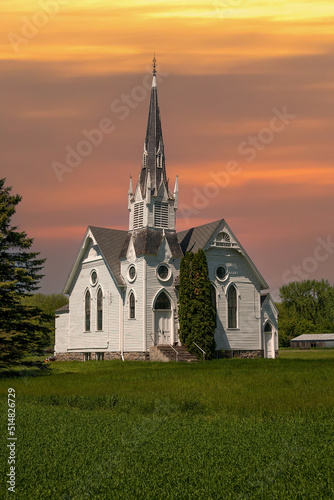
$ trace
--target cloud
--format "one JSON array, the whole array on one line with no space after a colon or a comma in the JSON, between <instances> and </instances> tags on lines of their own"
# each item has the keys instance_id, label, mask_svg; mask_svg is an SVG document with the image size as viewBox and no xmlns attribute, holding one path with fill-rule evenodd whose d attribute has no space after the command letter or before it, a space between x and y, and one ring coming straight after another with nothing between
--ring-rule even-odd
<instances>
[{"instance_id":1,"label":"cloud","mask_svg":"<svg viewBox=\"0 0 334 500\"><path fill-rule=\"evenodd\" d=\"M53 292L66 277L87 224L127 229L128 222L127 199L128 180L131 172L135 183L139 173L147 118L149 93L131 109L127 118L123 120L109 106L141 85L151 66L152 52L156 50L161 72L168 73L158 85L168 172L172 186L177 173L180 183L180 203L191 205L195 189L204 190L210 172L221 172L232 159L241 163L242 171L188 222L178 213L178 229L225 217L250 252L269 281L278 282L284 269L310 252L317 236L327 234L332 226L334 170L332 163L334 150L332 136L334 108L333 88L334 54L333 19L322 10L329 2L305 2L304 7L308 16L316 4L323 20L305 19L298 12L296 2L246 2L251 12L245 12L246 3L223 18L216 15L213 5L203 2L105 2L79 2L75 0L55 17L15 54L5 35L0 45L2 68L0 91L3 96L0 144L3 159L1 176L23 197L16 218L17 223L36 239L35 245L48 259L44 289ZM54 161L64 162L67 147L75 148L84 137L83 130L95 129L103 118L112 119L116 129L99 146L59 183L51 166ZM274 109L285 108L297 117L250 162L238 150L239 145L269 125ZM39 7L19 0L4 3L3 31L21 31L21 16L32 16ZM334 266L320 268L329 279L334 280ZM258 17L261 10L272 17Z\"/></svg>"}]
</instances>

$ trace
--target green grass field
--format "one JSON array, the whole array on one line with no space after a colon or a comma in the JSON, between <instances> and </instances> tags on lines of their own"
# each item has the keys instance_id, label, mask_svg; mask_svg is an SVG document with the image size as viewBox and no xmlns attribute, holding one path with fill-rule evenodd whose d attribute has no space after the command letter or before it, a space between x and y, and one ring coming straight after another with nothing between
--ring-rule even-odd
<instances>
[{"instance_id":1,"label":"green grass field","mask_svg":"<svg viewBox=\"0 0 334 500\"><path fill-rule=\"evenodd\" d=\"M333 461L334 455L334 351L298 351L282 350L278 360L223 360L194 364L171 363L119 362L55 363L42 370L31 368L3 374L0 383L1 413L1 447L0 452L2 476L0 498L10 498L6 483L8 451L6 444L7 432L7 390L14 387L16 393L16 499L54 498L59 499L240 499L246 498L277 499L334 499Z\"/></svg>"}]
</instances>

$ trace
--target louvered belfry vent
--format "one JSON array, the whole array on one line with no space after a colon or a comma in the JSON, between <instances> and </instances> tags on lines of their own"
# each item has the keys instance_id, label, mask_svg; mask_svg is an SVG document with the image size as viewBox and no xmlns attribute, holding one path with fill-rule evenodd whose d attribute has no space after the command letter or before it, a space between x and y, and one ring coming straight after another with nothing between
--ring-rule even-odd
<instances>
[{"instance_id":1,"label":"louvered belfry vent","mask_svg":"<svg viewBox=\"0 0 334 500\"><path fill-rule=\"evenodd\" d=\"M168 217L169 209L168 203L164 202L155 202L154 207L154 226L157 227L164 228L168 228L169 226L169 221Z\"/></svg>"},{"instance_id":2,"label":"louvered belfry vent","mask_svg":"<svg viewBox=\"0 0 334 500\"><path fill-rule=\"evenodd\" d=\"M134 229L139 229L143 228L143 224L144 206L144 202L142 201L140 202L135 203L134 208L134 221L133 225Z\"/></svg>"}]
</instances>

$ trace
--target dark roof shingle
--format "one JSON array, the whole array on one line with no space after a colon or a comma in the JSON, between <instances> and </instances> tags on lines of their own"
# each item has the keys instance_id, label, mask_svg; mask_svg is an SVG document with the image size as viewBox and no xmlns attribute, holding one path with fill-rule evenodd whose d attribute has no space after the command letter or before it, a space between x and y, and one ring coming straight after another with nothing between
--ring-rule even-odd
<instances>
[{"instance_id":1,"label":"dark roof shingle","mask_svg":"<svg viewBox=\"0 0 334 500\"><path fill-rule=\"evenodd\" d=\"M119 286L120 285L124 285L124 281L121 275L120 262L119 257L125 241L128 235L128 231L90 226L89 227L106 261Z\"/></svg>"},{"instance_id":2,"label":"dark roof shingle","mask_svg":"<svg viewBox=\"0 0 334 500\"><path fill-rule=\"evenodd\" d=\"M200 248L204 248L211 236L221 223L224 220L222 219L203 225L196 227L183 231L177 233L178 240L180 244L183 254L187 252L197 252Z\"/></svg>"}]
</instances>

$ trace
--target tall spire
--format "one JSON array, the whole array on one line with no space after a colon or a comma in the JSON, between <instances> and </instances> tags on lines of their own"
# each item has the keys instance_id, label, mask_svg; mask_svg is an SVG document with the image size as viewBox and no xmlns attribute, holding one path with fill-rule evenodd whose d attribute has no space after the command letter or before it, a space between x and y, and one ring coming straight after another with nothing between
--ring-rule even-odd
<instances>
[{"instance_id":1,"label":"tall spire","mask_svg":"<svg viewBox=\"0 0 334 500\"><path fill-rule=\"evenodd\" d=\"M153 76L156 76L156 61L155 52L154 52L153 67Z\"/></svg>"},{"instance_id":2,"label":"tall spire","mask_svg":"<svg viewBox=\"0 0 334 500\"><path fill-rule=\"evenodd\" d=\"M178 183L176 179L174 194L169 189L166 173L164 148L160 115L157 91L157 68L156 59L154 54L152 75L153 75L148 118L141 169L139 175L139 179L134 191L131 179L130 181L128 195L129 223L129 231L153 230L175 231L176 223L176 216L178 197Z\"/></svg>"},{"instance_id":3,"label":"tall spire","mask_svg":"<svg viewBox=\"0 0 334 500\"><path fill-rule=\"evenodd\" d=\"M156 193L161 183L164 182L167 187L167 182L165 166L165 158L160 113L158 101L156 73L157 73L156 58L154 53L153 66L153 76L150 100L149 112L145 139L141 174L140 177L140 183L143 194L146 188L147 173L150 169L151 186L154 194Z\"/></svg>"}]
</instances>

